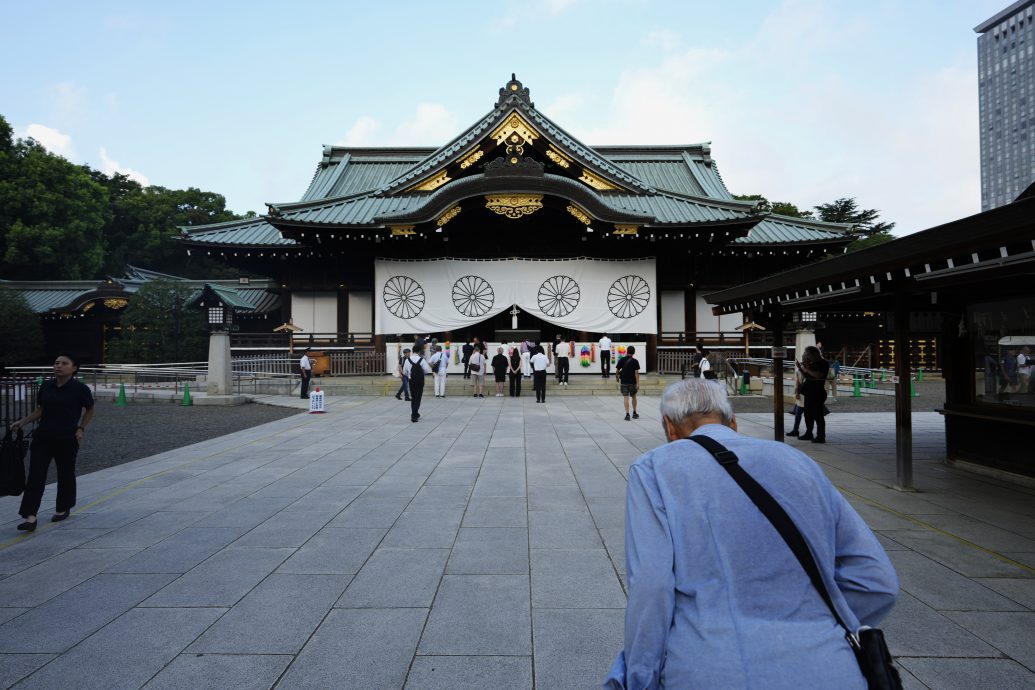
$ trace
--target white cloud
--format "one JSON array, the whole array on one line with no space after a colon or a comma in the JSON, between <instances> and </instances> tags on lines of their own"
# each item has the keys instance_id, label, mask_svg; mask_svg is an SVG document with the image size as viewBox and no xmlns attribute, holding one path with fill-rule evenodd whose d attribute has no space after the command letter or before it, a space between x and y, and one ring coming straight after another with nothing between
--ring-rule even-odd
<instances>
[{"instance_id":1,"label":"white cloud","mask_svg":"<svg viewBox=\"0 0 1035 690\"><path fill-rule=\"evenodd\" d=\"M391 144L396 145L439 145L450 140L459 133L459 125L456 116L448 111L443 105L435 103L419 103L415 115L400 124L391 138Z\"/></svg>"},{"instance_id":2,"label":"white cloud","mask_svg":"<svg viewBox=\"0 0 1035 690\"><path fill-rule=\"evenodd\" d=\"M439 103L420 103L412 116L399 123L391 134L386 136L382 135L383 125L377 118L365 115L359 118L336 143L336 145L357 147L374 146L437 146L453 138L460 133L460 127L456 116Z\"/></svg>"},{"instance_id":3,"label":"white cloud","mask_svg":"<svg viewBox=\"0 0 1035 690\"><path fill-rule=\"evenodd\" d=\"M861 60L850 73L824 67L844 46L863 43L874 28L850 17L834 22L826 5L810 0L787 0L762 21L758 33L723 51L694 48L669 52L681 37L651 32L644 40L656 53L655 61L620 73L607 108L596 111L601 120L588 128L573 128L573 134L589 144L681 144L710 141L725 182L733 193L757 193L806 208L845 196L855 197L862 208L878 208L883 220L897 222L896 234L905 234L980 211L976 77L973 68L951 66L928 70L911 65L899 72L874 74L871 65Z\"/></svg>"},{"instance_id":4,"label":"white cloud","mask_svg":"<svg viewBox=\"0 0 1035 690\"><path fill-rule=\"evenodd\" d=\"M672 52L680 48L682 44L682 39L678 32L671 29L663 28L659 28L648 33L644 38L642 42L645 46L652 47L658 47L667 52Z\"/></svg>"},{"instance_id":5,"label":"white cloud","mask_svg":"<svg viewBox=\"0 0 1035 690\"><path fill-rule=\"evenodd\" d=\"M342 138L336 142L337 145L346 146L361 147L375 145L379 142L377 135L382 125L375 118L368 116L362 116L352 125Z\"/></svg>"},{"instance_id":6,"label":"white cloud","mask_svg":"<svg viewBox=\"0 0 1035 690\"><path fill-rule=\"evenodd\" d=\"M33 123L22 129L15 129L16 138L31 138L35 140L50 152L71 159L76 155L71 142L71 136L63 133L56 129L41 124Z\"/></svg>"},{"instance_id":7,"label":"white cloud","mask_svg":"<svg viewBox=\"0 0 1035 690\"><path fill-rule=\"evenodd\" d=\"M101 160L101 171L107 175L118 173L125 175L145 187L150 185L148 178L139 171L133 169L121 166L118 162L110 158L105 148L100 146L99 153Z\"/></svg>"},{"instance_id":8,"label":"white cloud","mask_svg":"<svg viewBox=\"0 0 1035 690\"><path fill-rule=\"evenodd\" d=\"M85 110L87 106L87 91L85 87L78 87L71 82L60 82L54 86L51 97L54 104L56 118L63 120L72 120L79 117Z\"/></svg>"}]
</instances>

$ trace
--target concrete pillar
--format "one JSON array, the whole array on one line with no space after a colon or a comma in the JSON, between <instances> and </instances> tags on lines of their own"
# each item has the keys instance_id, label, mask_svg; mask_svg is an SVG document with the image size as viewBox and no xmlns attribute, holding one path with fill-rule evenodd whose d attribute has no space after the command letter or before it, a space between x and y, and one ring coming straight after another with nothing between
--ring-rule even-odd
<instances>
[{"instance_id":1,"label":"concrete pillar","mask_svg":"<svg viewBox=\"0 0 1035 690\"><path fill-rule=\"evenodd\" d=\"M229 395L233 394L232 385L232 372L230 342L230 336L228 332L213 332L210 336L206 391L208 395Z\"/></svg>"},{"instance_id":2,"label":"concrete pillar","mask_svg":"<svg viewBox=\"0 0 1035 690\"><path fill-rule=\"evenodd\" d=\"M816 342L815 332L812 328L804 327L799 327L795 333L795 344L794 359L800 361L806 347L815 346Z\"/></svg>"}]
</instances>

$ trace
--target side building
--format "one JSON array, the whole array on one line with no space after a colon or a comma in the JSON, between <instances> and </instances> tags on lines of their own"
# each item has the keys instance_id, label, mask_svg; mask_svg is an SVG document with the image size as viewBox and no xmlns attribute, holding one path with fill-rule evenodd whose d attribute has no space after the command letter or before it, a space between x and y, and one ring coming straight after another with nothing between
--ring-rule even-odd
<instances>
[{"instance_id":1,"label":"side building","mask_svg":"<svg viewBox=\"0 0 1035 690\"><path fill-rule=\"evenodd\" d=\"M501 88L494 107L476 123L439 148L383 148L325 147L311 182L299 202L271 204L262 218L181 229L180 239L189 252L203 252L249 272L272 277L280 294L278 323L292 321L324 349L361 343L384 353L391 343L420 333L455 342L476 335L485 340L513 342L527 337L593 343L604 332L616 340L645 343L647 367L655 368L659 344L742 342L743 315L713 316L706 294L841 251L855 236L849 226L767 214L753 203L735 200L723 183L709 144L658 146L587 146L536 109L527 88L514 77Z\"/></svg>"},{"instance_id":2,"label":"side building","mask_svg":"<svg viewBox=\"0 0 1035 690\"><path fill-rule=\"evenodd\" d=\"M1019 0L976 27L978 56L980 123L981 199L983 212L1010 203L1035 180L1035 61L1035 25L1033 19L1035 0Z\"/></svg>"}]
</instances>

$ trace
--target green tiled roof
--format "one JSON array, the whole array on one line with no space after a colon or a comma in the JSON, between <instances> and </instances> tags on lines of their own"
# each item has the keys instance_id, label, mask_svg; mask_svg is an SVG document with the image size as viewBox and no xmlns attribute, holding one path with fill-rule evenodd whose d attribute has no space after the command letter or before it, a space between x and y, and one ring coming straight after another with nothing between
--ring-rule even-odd
<instances>
[{"instance_id":1,"label":"green tiled roof","mask_svg":"<svg viewBox=\"0 0 1035 690\"><path fill-rule=\"evenodd\" d=\"M802 243L844 240L846 234L850 234L852 226L847 224L835 224L777 215L771 215L766 217L751 229L747 235L736 239L733 243L742 245Z\"/></svg>"},{"instance_id":2,"label":"green tiled roof","mask_svg":"<svg viewBox=\"0 0 1035 690\"><path fill-rule=\"evenodd\" d=\"M297 244L295 241L282 237L280 231L261 218L257 218L186 228L181 228L181 239L189 238L192 243L222 245L254 246L258 247L269 246L293 246Z\"/></svg>"},{"instance_id":3,"label":"green tiled roof","mask_svg":"<svg viewBox=\"0 0 1035 690\"><path fill-rule=\"evenodd\" d=\"M216 282L186 279L130 266L123 278L97 281L8 281L0 280L0 284L21 293L34 313L43 314L77 308L81 302L110 298L129 298L150 280L163 279L181 283L196 289L194 297L200 294L202 288L208 282L216 291L228 291L227 300L233 299L236 307L243 313L263 314L278 310L280 302L280 293L269 291L272 284L268 279L253 279L250 285L244 286L229 280ZM237 296L231 298L230 292Z\"/></svg>"},{"instance_id":4,"label":"green tiled roof","mask_svg":"<svg viewBox=\"0 0 1035 690\"><path fill-rule=\"evenodd\" d=\"M546 185L554 194L577 202L578 197L595 208L590 214L614 222L632 222L650 227L759 221L747 236L736 239L737 244L843 241L847 228L839 225L759 214L750 203L733 200L711 155L710 143L674 146L585 146L537 110L528 98L527 89L513 93L506 88L492 111L441 148L388 148L326 147L310 185L299 202L271 204L268 218L181 229L181 238L196 245L285 248L300 246L309 239L304 233L300 242L283 237L276 226L318 230L322 227L377 228L401 221L422 223L445 208L444 201L465 199L478 193L478 179L483 190L493 188L486 175L470 171L429 193L406 193L410 188L446 169L483 144L489 134L515 112L540 132L543 141L559 148L578 165L618 186L619 190L601 192L569 177L545 174Z\"/></svg>"}]
</instances>

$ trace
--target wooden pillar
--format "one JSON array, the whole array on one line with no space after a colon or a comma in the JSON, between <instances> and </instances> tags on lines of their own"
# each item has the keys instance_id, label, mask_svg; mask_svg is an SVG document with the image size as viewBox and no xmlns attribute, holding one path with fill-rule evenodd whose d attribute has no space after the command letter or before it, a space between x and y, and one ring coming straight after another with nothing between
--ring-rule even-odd
<instances>
[{"instance_id":1,"label":"wooden pillar","mask_svg":"<svg viewBox=\"0 0 1035 690\"><path fill-rule=\"evenodd\" d=\"M894 307L895 375L899 378L895 390L896 408L896 489L907 491L913 491L912 462L912 453L910 379L911 374L909 318L910 314L906 295L897 295Z\"/></svg>"},{"instance_id":2,"label":"wooden pillar","mask_svg":"<svg viewBox=\"0 0 1035 690\"><path fill-rule=\"evenodd\" d=\"M285 288L281 288L280 293L280 316L282 320L282 323L289 323L292 317L292 311L291 307L292 301L292 290Z\"/></svg>"},{"instance_id":3,"label":"wooden pillar","mask_svg":"<svg viewBox=\"0 0 1035 690\"><path fill-rule=\"evenodd\" d=\"M692 284L684 289L684 320L685 344L695 344L697 339L696 336L697 326L696 313L697 292L695 286Z\"/></svg>"},{"instance_id":4,"label":"wooden pillar","mask_svg":"<svg viewBox=\"0 0 1035 690\"><path fill-rule=\"evenodd\" d=\"M340 285L337 291L337 327L339 344L344 345L351 342L349 323L349 290L346 286Z\"/></svg>"},{"instance_id":5,"label":"wooden pillar","mask_svg":"<svg viewBox=\"0 0 1035 690\"><path fill-rule=\"evenodd\" d=\"M784 359L773 357L774 425L774 441L783 442L785 437L784 428ZM783 349L783 318L780 312L776 311L773 320L773 336L774 348Z\"/></svg>"}]
</instances>

